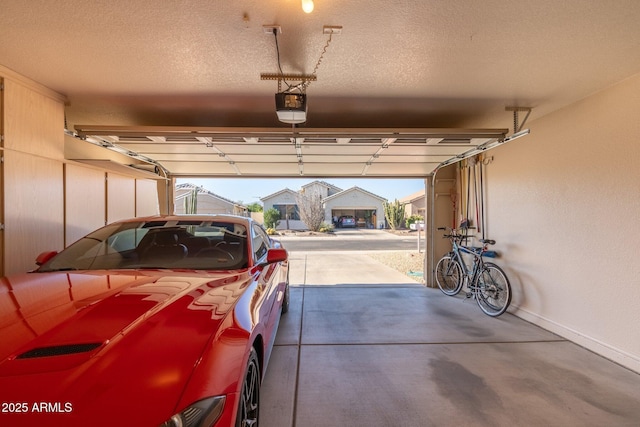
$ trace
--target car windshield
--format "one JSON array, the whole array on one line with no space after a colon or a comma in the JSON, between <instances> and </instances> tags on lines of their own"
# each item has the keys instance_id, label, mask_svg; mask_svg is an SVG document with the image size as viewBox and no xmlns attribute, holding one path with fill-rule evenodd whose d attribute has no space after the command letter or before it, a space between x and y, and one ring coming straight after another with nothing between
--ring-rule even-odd
<instances>
[{"instance_id":1,"label":"car windshield","mask_svg":"<svg viewBox=\"0 0 640 427\"><path fill-rule=\"evenodd\" d=\"M210 220L212 221L149 221L118 223L104 227L84 237L58 254L39 268L37 272L80 270L130 269L172 269L223 270L244 268L248 266L247 231L244 225L235 223Z\"/></svg>"}]
</instances>

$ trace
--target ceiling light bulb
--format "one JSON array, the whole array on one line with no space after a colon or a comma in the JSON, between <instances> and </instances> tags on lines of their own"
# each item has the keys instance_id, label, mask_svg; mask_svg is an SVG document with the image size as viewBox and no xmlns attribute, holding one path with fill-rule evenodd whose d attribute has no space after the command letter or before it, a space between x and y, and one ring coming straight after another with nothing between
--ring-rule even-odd
<instances>
[{"instance_id":1,"label":"ceiling light bulb","mask_svg":"<svg viewBox=\"0 0 640 427\"><path fill-rule=\"evenodd\" d=\"M314 9L314 5L313 0L301 0L302 2L302 8L305 13L311 13Z\"/></svg>"}]
</instances>

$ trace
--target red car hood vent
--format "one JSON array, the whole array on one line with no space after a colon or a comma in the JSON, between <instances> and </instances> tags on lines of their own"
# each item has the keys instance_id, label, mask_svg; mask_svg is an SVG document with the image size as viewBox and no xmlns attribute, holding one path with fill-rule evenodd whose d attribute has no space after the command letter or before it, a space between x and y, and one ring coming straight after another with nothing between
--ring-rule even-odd
<instances>
[{"instance_id":1,"label":"red car hood vent","mask_svg":"<svg viewBox=\"0 0 640 427\"><path fill-rule=\"evenodd\" d=\"M35 348L17 356L16 359L25 359L46 357L59 356L89 352L101 346L103 343L87 343L85 344L57 345L58 346L43 347Z\"/></svg>"}]
</instances>

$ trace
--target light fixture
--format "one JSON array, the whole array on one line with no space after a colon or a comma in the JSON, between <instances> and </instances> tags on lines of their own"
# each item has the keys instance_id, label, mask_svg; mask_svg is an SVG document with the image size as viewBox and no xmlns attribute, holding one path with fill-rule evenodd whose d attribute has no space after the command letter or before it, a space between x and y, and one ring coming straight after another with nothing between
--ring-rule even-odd
<instances>
[{"instance_id":1,"label":"light fixture","mask_svg":"<svg viewBox=\"0 0 640 427\"><path fill-rule=\"evenodd\" d=\"M313 0L301 0L302 8L305 13L311 13L314 9L314 5Z\"/></svg>"}]
</instances>

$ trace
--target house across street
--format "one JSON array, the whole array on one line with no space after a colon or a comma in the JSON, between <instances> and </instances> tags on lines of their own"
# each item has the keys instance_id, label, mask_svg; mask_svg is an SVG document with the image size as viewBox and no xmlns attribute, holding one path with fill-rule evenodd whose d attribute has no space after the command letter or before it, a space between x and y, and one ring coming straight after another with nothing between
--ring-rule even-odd
<instances>
[{"instance_id":1,"label":"house across street","mask_svg":"<svg viewBox=\"0 0 640 427\"><path fill-rule=\"evenodd\" d=\"M319 195L324 209L324 221L328 224L334 224L334 227L338 227L338 218L347 216L355 218L355 224L356 228L375 229L383 228L385 224L384 211L383 205L386 199L356 186L345 190L324 181L313 181L297 191L286 188L270 195L260 198L264 205L264 211L274 208L280 212L280 222L276 228L280 230L301 230L309 228L300 218L298 206L298 199L300 195Z\"/></svg>"}]
</instances>

